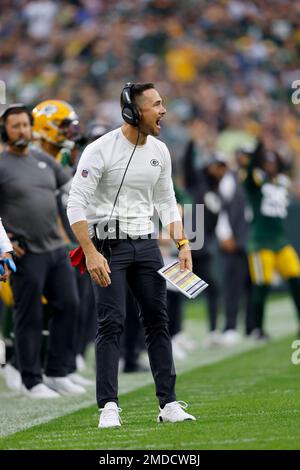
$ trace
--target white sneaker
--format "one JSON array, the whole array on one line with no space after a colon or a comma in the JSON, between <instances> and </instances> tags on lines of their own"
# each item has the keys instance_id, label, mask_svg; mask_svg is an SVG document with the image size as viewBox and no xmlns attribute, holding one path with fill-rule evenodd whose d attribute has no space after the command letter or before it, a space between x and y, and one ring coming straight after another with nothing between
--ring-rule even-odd
<instances>
[{"instance_id":1,"label":"white sneaker","mask_svg":"<svg viewBox=\"0 0 300 470\"><path fill-rule=\"evenodd\" d=\"M178 361L183 360L187 357L187 353L185 349L176 341L175 336L173 340L173 337L171 341L172 345L172 348L173 358Z\"/></svg>"},{"instance_id":2,"label":"white sneaker","mask_svg":"<svg viewBox=\"0 0 300 470\"><path fill-rule=\"evenodd\" d=\"M8 363L4 368L4 376L7 387L11 390L16 391L20 391L21 389L22 381L20 372L14 367L12 365Z\"/></svg>"},{"instance_id":3,"label":"white sneaker","mask_svg":"<svg viewBox=\"0 0 300 470\"><path fill-rule=\"evenodd\" d=\"M91 380L87 379L83 377L79 374L75 372L70 374L69 375L68 373L67 378L71 380L72 383L85 387L86 386L90 386L95 385L95 382Z\"/></svg>"},{"instance_id":4,"label":"white sneaker","mask_svg":"<svg viewBox=\"0 0 300 470\"><path fill-rule=\"evenodd\" d=\"M98 428L105 428L116 427L121 426L121 420L119 414L122 410L115 402L107 402L104 407L99 411L101 411Z\"/></svg>"},{"instance_id":5,"label":"white sneaker","mask_svg":"<svg viewBox=\"0 0 300 470\"><path fill-rule=\"evenodd\" d=\"M157 422L179 422L187 420L195 420L197 419L193 416L189 414L184 411L188 406L185 402L181 401L175 401L165 405L164 409L159 408L160 411L157 420Z\"/></svg>"},{"instance_id":6,"label":"white sneaker","mask_svg":"<svg viewBox=\"0 0 300 470\"><path fill-rule=\"evenodd\" d=\"M233 329L228 329L221 335L220 339L220 343L225 346L233 346L240 343L242 338L239 332Z\"/></svg>"},{"instance_id":7,"label":"white sneaker","mask_svg":"<svg viewBox=\"0 0 300 470\"><path fill-rule=\"evenodd\" d=\"M63 377L54 377L44 376L44 381L45 385L58 393L62 395L77 395L85 393L86 391L83 387L72 382L67 376Z\"/></svg>"},{"instance_id":8,"label":"white sneaker","mask_svg":"<svg viewBox=\"0 0 300 470\"><path fill-rule=\"evenodd\" d=\"M215 330L211 331L210 331L205 339L203 344L205 348L211 348L218 347L222 346L221 338L221 334L219 331Z\"/></svg>"},{"instance_id":9,"label":"white sneaker","mask_svg":"<svg viewBox=\"0 0 300 470\"><path fill-rule=\"evenodd\" d=\"M61 395L52 390L42 383L40 383L29 389L26 388L25 385L22 385L21 390L22 393L26 396L33 399L50 399L57 398Z\"/></svg>"},{"instance_id":10,"label":"white sneaker","mask_svg":"<svg viewBox=\"0 0 300 470\"><path fill-rule=\"evenodd\" d=\"M83 372L86 368L86 363L84 357L82 355L78 354L76 357L76 369L81 372L82 370Z\"/></svg>"},{"instance_id":11,"label":"white sneaker","mask_svg":"<svg viewBox=\"0 0 300 470\"><path fill-rule=\"evenodd\" d=\"M174 336L173 335L172 342L174 341L184 350L188 352L192 351L196 349L198 345L196 341L195 341L191 338L185 333L181 331Z\"/></svg>"}]
</instances>

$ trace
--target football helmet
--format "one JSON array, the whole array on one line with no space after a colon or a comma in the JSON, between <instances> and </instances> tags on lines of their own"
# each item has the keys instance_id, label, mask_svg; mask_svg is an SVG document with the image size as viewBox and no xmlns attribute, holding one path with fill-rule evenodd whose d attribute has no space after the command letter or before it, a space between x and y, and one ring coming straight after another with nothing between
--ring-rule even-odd
<instances>
[{"instance_id":1,"label":"football helmet","mask_svg":"<svg viewBox=\"0 0 300 470\"><path fill-rule=\"evenodd\" d=\"M34 122L33 125L33 133L36 138L41 138L58 146L61 147L73 148L76 141L80 139L81 135L78 117L73 108L73 107L66 102L61 100L45 100L37 105L32 112Z\"/></svg>"}]
</instances>

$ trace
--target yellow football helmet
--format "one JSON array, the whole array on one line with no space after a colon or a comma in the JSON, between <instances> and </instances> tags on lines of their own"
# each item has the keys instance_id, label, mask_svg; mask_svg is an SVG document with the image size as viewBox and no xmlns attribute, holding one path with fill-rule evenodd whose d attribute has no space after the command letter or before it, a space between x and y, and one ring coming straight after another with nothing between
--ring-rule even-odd
<instances>
[{"instance_id":1,"label":"yellow football helmet","mask_svg":"<svg viewBox=\"0 0 300 470\"><path fill-rule=\"evenodd\" d=\"M33 125L33 132L35 137L44 139L60 147L73 147L75 142L80 136L79 122L78 117L73 108L73 107L66 102L61 100L45 100L37 105L32 112L34 122Z\"/></svg>"}]
</instances>

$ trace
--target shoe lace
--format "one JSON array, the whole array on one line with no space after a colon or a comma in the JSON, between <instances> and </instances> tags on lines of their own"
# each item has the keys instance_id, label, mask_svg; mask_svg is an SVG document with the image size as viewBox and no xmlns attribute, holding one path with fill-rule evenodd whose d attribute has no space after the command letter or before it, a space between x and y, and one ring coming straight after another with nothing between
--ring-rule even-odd
<instances>
[{"instance_id":1,"label":"shoe lace","mask_svg":"<svg viewBox=\"0 0 300 470\"><path fill-rule=\"evenodd\" d=\"M171 404L173 405L172 407L168 407L167 413L168 413L173 416L174 414L175 416L179 413L181 413L188 408L188 404L186 402L182 401L176 401Z\"/></svg>"},{"instance_id":2,"label":"shoe lace","mask_svg":"<svg viewBox=\"0 0 300 470\"><path fill-rule=\"evenodd\" d=\"M179 401L174 402L182 409L184 410L188 408L188 404L185 402L181 400Z\"/></svg>"},{"instance_id":3,"label":"shoe lace","mask_svg":"<svg viewBox=\"0 0 300 470\"><path fill-rule=\"evenodd\" d=\"M103 417L105 414L105 418L109 420L111 419L115 419L115 418L116 412L121 423L122 423L122 420L120 416L119 415L122 411L123 410L119 407L115 408L100 408L100 412L101 410Z\"/></svg>"}]
</instances>

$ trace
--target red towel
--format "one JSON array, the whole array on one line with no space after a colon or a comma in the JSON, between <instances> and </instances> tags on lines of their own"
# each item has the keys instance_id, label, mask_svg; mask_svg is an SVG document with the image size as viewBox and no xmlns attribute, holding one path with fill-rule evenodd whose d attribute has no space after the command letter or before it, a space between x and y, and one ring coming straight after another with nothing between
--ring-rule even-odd
<instances>
[{"instance_id":1,"label":"red towel","mask_svg":"<svg viewBox=\"0 0 300 470\"><path fill-rule=\"evenodd\" d=\"M80 272L80 274L82 274L86 271L85 256L81 246L78 246L77 248L69 252L69 256L71 261L71 265L74 267L78 268Z\"/></svg>"}]
</instances>

